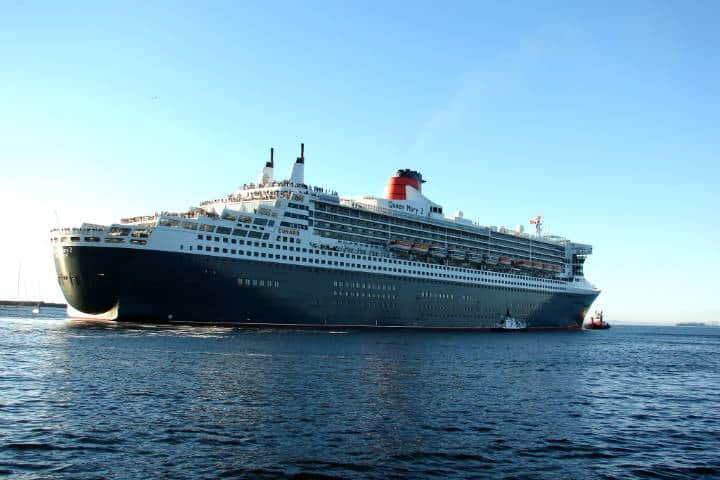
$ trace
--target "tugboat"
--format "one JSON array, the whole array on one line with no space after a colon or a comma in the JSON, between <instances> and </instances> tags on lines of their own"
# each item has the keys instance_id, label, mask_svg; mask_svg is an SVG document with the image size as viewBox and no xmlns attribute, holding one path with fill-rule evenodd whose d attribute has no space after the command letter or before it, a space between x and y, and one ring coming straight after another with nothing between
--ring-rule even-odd
<instances>
[{"instance_id":1,"label":"tugboat","mask_svg":"<svg viewBox=\"0 0 720 480\"><path fill-rule=\"evenodd\" d=\"M499 320L496 324L493 330L498 331L525 331L528 329L526 321L517 319L511 316L509 309L507 309L505 314L501 316Z\"/></svg>"},{"instance_id":2,"label":"tugboat","mask_svg":"<svg viewBox=\"0 0 720 480\"><path fill-rule=\"evenodd\" d=\"M590 317L589 322L585 324L584 329L594 329L601 330L610 328L610 324L609 324L603 320L603 311L596 310L594 316Z\"/></svg>"}]
</instances>

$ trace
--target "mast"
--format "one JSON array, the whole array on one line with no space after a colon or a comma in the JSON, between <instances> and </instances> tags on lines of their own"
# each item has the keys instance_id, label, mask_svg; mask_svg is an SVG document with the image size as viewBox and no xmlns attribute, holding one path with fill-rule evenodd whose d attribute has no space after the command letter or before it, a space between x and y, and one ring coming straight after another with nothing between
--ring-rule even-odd
<instances>
[{"instance_id":1,"label":"mast","mask_svg":"<svg viewBox=\"0 0 720 480\"><path fill-rule=\"evenodd\" d=\"M22 263L20 260L18 264L17 284L17 290L16 297L19 301L20 300L20 296L21 274L21 267Z\"/></svg>"}]
</instances>

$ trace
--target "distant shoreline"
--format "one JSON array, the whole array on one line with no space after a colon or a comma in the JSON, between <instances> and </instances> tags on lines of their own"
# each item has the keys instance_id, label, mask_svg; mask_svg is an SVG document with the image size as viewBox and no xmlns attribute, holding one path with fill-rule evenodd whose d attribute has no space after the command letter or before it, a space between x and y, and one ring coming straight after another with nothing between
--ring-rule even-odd
<instances>
[{"instance_id":1,"label":"distant shoreline","mask_svg":"<svg viewBox=\"0 0 720 480\"><path fill-rule=\"evenodd\" d=\"M40 301L24 300L0 300L0 306L31 306L50 307L54 307L65 308L67 305L64 303L57 303Z\"/></svg>"}]
</instances>

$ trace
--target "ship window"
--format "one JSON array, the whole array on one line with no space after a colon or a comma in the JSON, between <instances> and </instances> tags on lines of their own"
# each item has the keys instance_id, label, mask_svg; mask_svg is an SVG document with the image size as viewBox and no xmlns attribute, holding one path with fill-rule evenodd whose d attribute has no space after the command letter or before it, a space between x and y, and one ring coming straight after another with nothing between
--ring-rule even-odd
<instances>
[{"instance_id":1,"label":"ship window","mask_svg":"<svg viewBox=\"0 0 720 480\"><path fill-rule=\"evenodd\" d=\"M212 240L212 237L208 235L206 235L205 239L206 237L206 240L210 241L208 240Z\"/></svg>"},{"instance_id":2,"label":"ship window","mask_svg":"<svg viewBox=\"0 0 720 480\"><path fill-rule=\"evenodd\" d=\"M214 236L214 241L219 242L220 240L220 238L216 236L215 238Z\"/></svg>"},{"instance_id":3,"label":"ship window","mask_svg":"<svg viewBox=\"0 0 720 480\"><path fill-rule=\"evenodd\" d=\"M222 251L224 253L228 253L228 249L227 248L223 248Z\"/></svg>"},{"instance_id":4,"label":"ship window","mask_svg":"<svg viewBox=\"0 0 720 480\"><path fill-rule=\"evenodd\" d=\"M224 243L228 243L228 241L227 237L223 237L222 240Z\"/></svg>"},{"instance_id":5,"label":"ship window","mask_svg":"<svg viewBox=\"0 0 720 480\"><path fill-rule=\"evenodd\" d=\"M250 231L248 234L249 237L254 238L261 238L262 234L260 232L254 231Z\"/></svg>"},{"instance_id":6,"label":"ship window","mask_svg":"<svg viewBox=\"0 0 720 480\"><path fill-rule=\"evenodd\" d=\"M235 249L231 249L231 254L235 254L236 252L236 250Z\"/></svg>"},{"instance_id":7,"label":"ship window","mask_svg":"<svg viewBox=\"0 0 720 480\"><path fill-rule=\"evenodd\" d=\"M256 250L254 253L255 258L256 257L260 256L259 255L259 254Z\"/></svg>"},{"instance_id":8,"label":"ship window","mask_svg":"<svg viewBox=\"0 0 720 480\"><path fill-rule=\"evenodd\" d=\"M202 240L203 239L203 235L202 234L198 234L198 236L197 236L199 240Z\"/></svg>"},{"instance_id":9,"label":"ship window","mask_svg":"<svg viewBox=\"0 0 720 480\"><path fill-rule=\"evenodd\" d=\"M205 251L211 251L211 248L208 246L206 246L205 249Z\"/></svg>"},{"instance_id":10,"label":"ship window","mask_svg":"<svg viewBox=\"0 0 720 480\"><path fill-rule=\"evenodd\" d=\"M238 229L233 229L233 230L232 234L236 236L240 236L244 237L247 236L248 232L246 230Z\"/></svg>"},{"instance_id":11,"label":"ship window","mask_svg":"<svg viewBox=\"0 0 720 480\"><path fill-rule=\"evenodd\" d=\"M214 231L215 227L211 225L204 224L200 224L199 228L201 231L212 232Z\"/></svg>"},{"instance_id":12,"label":"ship window","mask_svg":"<svg viewBox=\"0 0 720 480\"><path fill-rule=\"evenodd\" d=\"M261 257L266 257L266 253L262 252L264 253L261 253Z\"/></svg>"},{"instance_id":13,"label":"ship window","mask_svg":"<svg viewBox=\"0 0 720 480\"><path fill-rule=\"evenodd\" d=\"M214 247L213 250L215 252L219 252L219 248L218 247Z\"/></svg>"},{"instance_id":14,"label":"ship window","mask_svg":"<svg viewBox=\"0 0 720 480\"><path fill-rule=\"evenodd\" d=\"M231 238L231 243L234 244L238 243L237 242L237 240L233 238L232 240Z\"/></svg>"}]
</instances>

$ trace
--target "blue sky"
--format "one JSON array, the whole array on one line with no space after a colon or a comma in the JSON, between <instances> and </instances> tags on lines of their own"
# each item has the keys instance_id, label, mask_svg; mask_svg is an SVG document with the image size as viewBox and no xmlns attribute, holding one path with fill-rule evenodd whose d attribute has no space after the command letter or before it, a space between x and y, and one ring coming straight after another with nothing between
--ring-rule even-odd
<instances>
[{"instance_id":1,"label":"blue sky","mask_svg":"<svg viewBox=\"0 0 720 480\"><path fill-rule=\"evenodd\" d=\"M271 145L277 149L277 172L286 176L301 140L306 143L306 180L348 194L381 193L387 179L397 168L418 168L428 181L423 192L450 212L458 209L483 224L513 226L543 213L548 232L593 244L596 251L585 267L588 278L604 290L598 302L609 318L638 321L720 315L713 277L720 264L718 234L720 123L720 6L715 2L503 2L124 2L110 6L102 2L4 2L0 7L0 156L3 183L0 199L7 208L0 260L9 273L0 280L0 298L15 298L20 263L21 294L57 299L46 231L56 223L110 222L124 216L177 209L231 192L237 185L255 179Z\"/></svg>"}]
</instances>

